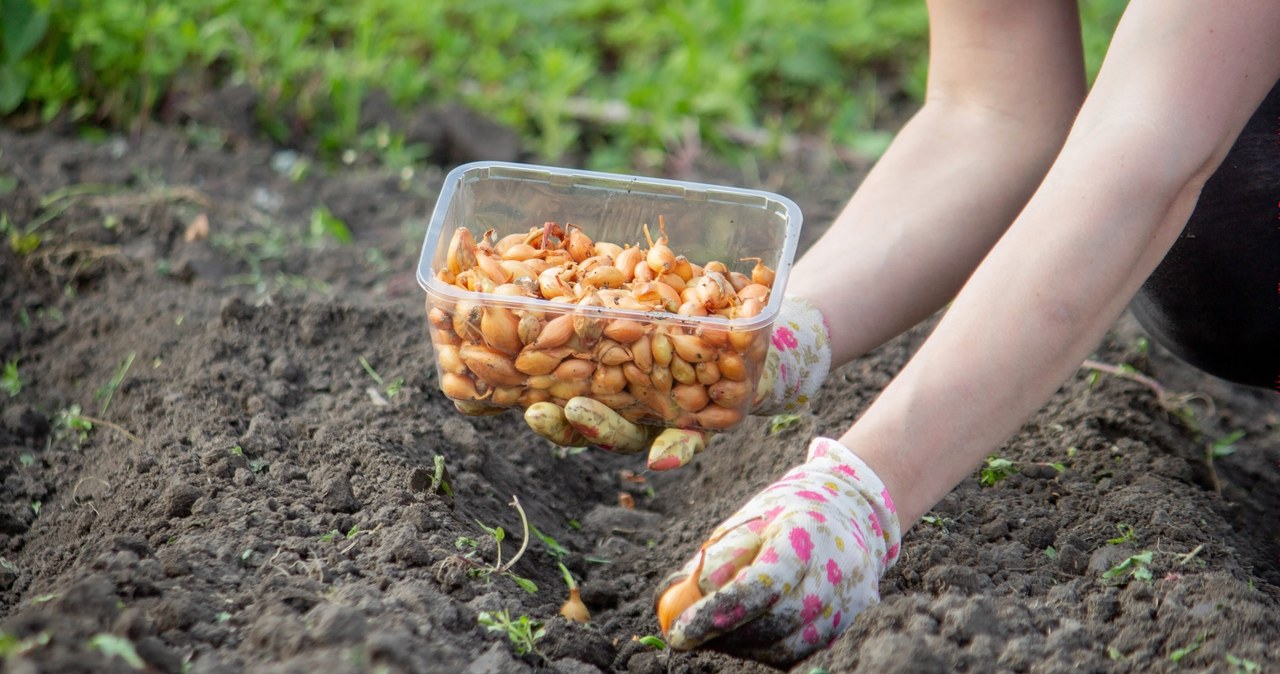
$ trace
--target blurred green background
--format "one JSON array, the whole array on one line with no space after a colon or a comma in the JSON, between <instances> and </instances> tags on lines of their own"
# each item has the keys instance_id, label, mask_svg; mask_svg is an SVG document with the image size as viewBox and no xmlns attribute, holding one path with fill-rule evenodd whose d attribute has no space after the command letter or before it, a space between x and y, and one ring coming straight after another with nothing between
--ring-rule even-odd
<instances>
[{"instance_id":1,"label":"blurred green background","mask_svg":"<svg viewBox=\"0 0 1280 674\"><path fill-rule=\"evenodd\" d=\"M85 128L136 128L156 114L173 94L242 83L259 93L258 122L281 141L291 128L305 128L323 153L335 154L367 142L358 120L362 100L379 88L399 107L462 102L518 130L526 149L547 162L570 158L598 169L619 170L654 164L683 139L695 133L704 150L731 157L749 135L756 153L769 154L787 135L804 134L873 158L885 148L892 125L919 100L925 86L927 21L923 0L444 0L0 0L0 114L28 126L61 117ZM1081 5L1090 75L1096 72L1124 0L1084 0Z\"/></svg>"}]
</instances>

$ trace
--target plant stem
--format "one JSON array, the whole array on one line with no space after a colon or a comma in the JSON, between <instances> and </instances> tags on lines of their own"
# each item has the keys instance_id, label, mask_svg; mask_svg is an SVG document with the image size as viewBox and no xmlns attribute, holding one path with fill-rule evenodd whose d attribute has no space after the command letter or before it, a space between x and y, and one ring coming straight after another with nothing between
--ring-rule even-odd
<instances>
[{"instance_id":1,"label":"plant stem","mask_svg":"<svg viewBox=\"0 0 1280 674\"><path fill-rule=\"evenodd\" d=\"M124 428L112 422L85 415L80 415L81 418L93 424L107 427L123 434L126 438L135 443L140 442L140 438L131 433Z\"/></svg>"},{"instance_id":2,"label":"plant stem","mask_svg":"<svg viewBox=\"0 0 1280 674\"><path fill-rule=\"evenodd\" d=\"M520 517L522 525L522 543L516 554L504 565L498 564L499 573L509 572L511 568L522 556L526 550L529 540L529 528L526 515L516 496L513 494L513 500L510 504L516 509ZM501 551L499 546L499 563Z\"/></svg>"},{"instance_id":3,"label":"plant stem","mask_svg":"<svg viewBox=\"0 0 1280 674\"><path fill-rule=\"evenodd\" d=\"M1145 386L1155 393L1159 401L1163 404L1166 400L1167 392L1157 381L1145 375L1112 365L1093 360L1086 360L1082 362L1081 367L1099 371L1136 382Z\"/></svg>"}]
</instances>

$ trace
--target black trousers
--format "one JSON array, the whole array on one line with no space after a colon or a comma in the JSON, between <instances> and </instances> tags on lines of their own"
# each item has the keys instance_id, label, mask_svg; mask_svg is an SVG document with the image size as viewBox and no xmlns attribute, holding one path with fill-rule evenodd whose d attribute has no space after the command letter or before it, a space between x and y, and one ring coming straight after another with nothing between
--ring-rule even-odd
<instances>
[{"instance_id":1,"label":"black trousers","mask_svg":"<svg viewBox=\"0 0 1280 674\"><path fill-rule=\"evenodd\" d=\"M1209 373L1236 382L1280 391L1280 82L1255 113L1214 175L1208 180L1195 209L1179 238L1132 302L1131 310L1154 339L1185 361Z\"/></svg>"}]
</instances>

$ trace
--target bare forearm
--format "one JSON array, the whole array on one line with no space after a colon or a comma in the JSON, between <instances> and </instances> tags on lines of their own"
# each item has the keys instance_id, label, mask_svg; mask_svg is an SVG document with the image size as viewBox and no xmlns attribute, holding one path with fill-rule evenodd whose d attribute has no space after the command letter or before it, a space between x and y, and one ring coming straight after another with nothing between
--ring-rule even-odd
<instances>
[{"instance_id":1,"label":"bare forearm","mask_svg":"<svg viewBox=\"0 0 1280 674\"><path fill-rule=\"evenodd\" d=\"M884 478L899 503L904 521L915 521L1036 411L1097 343L1182 230L1205 180L1215 169L1250 114L1280 76L1280 48L1271 32L1280 19L1280 6L1264 1L1241 2L1228 13L1195 1L1132 0L1115 38L1107 62L1061 153L1036 194L962 290L947 315L917 355L842 440L857 451Z\"/></svg>"},{"instance_id":2,"label":"bare forearm","mask_svg":"<svg viewBox=\"0 0 1280 674\"><path fill-rule=\"evenodd\" d=\"M823 311L831 327L834 364L838 366L899 334L948 302L1030 197L1056 155L1085 94L1077 10L1073 1L1024 3L1020 0L930 0L930 57L927 102L880 160L823 239L798 263L787 291L806 297Z\"/></svg>"},{"instance_id":3,"label":"bare forearm","mask_svg":"<svg viewBox=\"0 0 1280 674\"><path fill-rule=\"evenodd\" d=\"M1176 236L1194 204L1195 191L1171 185L1152 187L1135 170L1128 184L1100 184L1099 176L1108 175L1098 162L1124 162L1123 152L1088 156L1082 151L1078 161L1064 158L1065 169L1049 176L1037 197L965 287L926 345L842 441L858 449L888 483L896 486L903 521L913 522L1038 409L1092 350Z\"/></svg>"},{"instance_id":4,"label":"bare forearm","mask_svg":"<svg viewBox=\"0 0 1280 674\"><path fill-rule=\"evenodd\" d=\"M942 104L924 108L904 129L828 231L795 267L787 291L807 298L822 310L831 327L834 365L845 363L909 328L951 300L964 281L1017 214L1039 182L1060 145L1065 129L1010 125L1007 120Z\"/></svg>"}]
</instances>

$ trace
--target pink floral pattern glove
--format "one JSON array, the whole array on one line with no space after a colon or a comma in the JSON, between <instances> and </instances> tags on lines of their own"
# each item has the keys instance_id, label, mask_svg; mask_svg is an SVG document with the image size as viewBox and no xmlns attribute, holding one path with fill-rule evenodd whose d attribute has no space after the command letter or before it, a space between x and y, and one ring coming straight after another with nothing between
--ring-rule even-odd
<instances>
[{"instance_id":1,"label":"pink floral pattern glove","mask_svg":"<svg viewBox=\"0 0 1280 674\"><path fill-rule=\"evenodd\" d=\"M819 437L810 442L808 460L756 495L712 533L700 584L705 596L676 618L666 638L672 649L689 650L719 636L713 646L767 662L787 665L830 643L848 627L858 613L879 602L879 579L898 557L901 530L892 499L882 481L850 450L836 441ZM663 588L688 576L698 563L696 555L682 570L668 578Z\"/></svg>"},{"instance_id":2,"label":"pink floral pattern glove","mask_svg":"<svg viewBox=\"0 0 1280 674\"><path fill-rule=\"evenodd\" d=\"M758 388L757 399L753 410L753 414L768 415L794 411L807 403L820 387L830 370L832 358L829 328L821 312L807 300L791 295L785 297L771 335L771 347L768 352Z\"/></svg>"}]
</instances>

